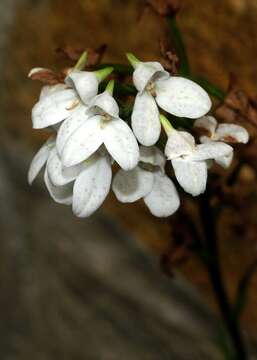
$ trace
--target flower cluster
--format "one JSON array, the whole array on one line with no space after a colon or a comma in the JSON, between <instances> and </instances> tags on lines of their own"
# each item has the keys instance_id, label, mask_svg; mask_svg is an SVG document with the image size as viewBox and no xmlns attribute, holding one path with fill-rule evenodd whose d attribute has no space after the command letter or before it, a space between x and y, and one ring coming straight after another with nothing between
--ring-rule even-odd
<instances>
[{"instance_id":1,"label":"flower cluster","mask_svg":"<svg viewBox=\"0 0 257 360\"><path fill-rule=\"evenodd\" d=\"M119 115L119 106L113 95L114 81L110 80L103 92L99 93L99 84L111 74L113 68L109 67L91 72L83 70L86 60L85 52L74 68L69 71L63 83L47 85L42 88L39 100L32 109L32 122L35 129L49 128L53 133L33 158L29 171L28 178L30 185L44 166L44 183L55 202L72 206L74 214L80 217L88 217L102 205L111 188L120 202L127 203L142 199L152 214L158 217L166 217L172 215L178 208L180 204L179 196L174 184L165 172L165 160L170 160L177 180L183 189L194 196L205 191L208 169L214 161L224 167L230 166L233 155L233 148L225 142L248 142L248 132L238 125L219 124L212 116L205 116L211 108L211 102L207 93L198 85L190 80L177 76L172 76L157 62L141 62L129 53L128 58L134 69L133 80L137 93L131 116L131 127ZM159 111L163 111L177 117L196 119L194 126L205 133L200 138L200 144L196 144L193 135L186 131L174 129L168 119ZM162 126L167 136L167 142L163 153L158 146ZM120 167L113 177L112 169L114 162ZM31 71L29 77L43 70L37 67Z\"/></svg>"}]
</instances>

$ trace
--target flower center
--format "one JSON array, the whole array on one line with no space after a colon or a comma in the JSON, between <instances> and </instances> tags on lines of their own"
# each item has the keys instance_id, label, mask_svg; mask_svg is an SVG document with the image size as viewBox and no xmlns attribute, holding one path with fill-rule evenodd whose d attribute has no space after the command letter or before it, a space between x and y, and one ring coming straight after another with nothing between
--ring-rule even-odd
<instances>
[{"instance_id":1,"label":"flower center","mask_svg":"<svg viewBox=\"0 0 257 360\"><path fill-rule=\"evenodd\" d=\"M154 97L156 97L155 87L155 83L153 81L149 81L149 82L146 87L146 90Z\"/></svg>"},{"instance_id":2,"label":"flower center","mask_svg":"<svg viewBox=\"0 0 257 360\"><path fill-rule=\"evenodd\" d=\"M105 113L101 115L101 128L104 128L106 124L112 120L112 118L109 114Z\"/></svg>"},{"instance_id":3,"label":"flower center","mask_svg":"<svg viewBox=\"0 0 257 360\"><path fill-rule=\"evenodd\" d=\"M140 161L139 161L138 165L141 169L151 172L155 172L159 170L159 166L148 163L147 163Z\"/></svg>"}]
</instances>

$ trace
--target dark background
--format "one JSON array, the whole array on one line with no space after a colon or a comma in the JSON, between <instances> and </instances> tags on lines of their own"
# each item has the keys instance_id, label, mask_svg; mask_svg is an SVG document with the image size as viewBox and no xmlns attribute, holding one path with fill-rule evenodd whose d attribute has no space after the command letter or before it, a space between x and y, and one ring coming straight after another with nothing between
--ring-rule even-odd
<instances>
[{"instance_id":1,"label":"dark background","mask_svg":"<svg viewBox=\"0 0 257 360\"><path fill-rule=\"evenodd\" d=\"M5 359L107 359L219 359L217 311L207 277L201 265L193 258L181 268L174 280L166 278L160 271L157 258L167 248L170 238L170 220L160 220L152 217L141 203L126 205L118 204L111 193L102 210L89 219L79 220L73 216L70 209L53 203L39 179L31 189L26 183L26 174L32 155L48 135L42 131L32 131L31 126L30 111L39 94L40 84L27 80L27 73L32 67L40 66L58 69L63 63L55 54L55 47L71 44L94 47L105 43L109 44L104 61L125 62L124 52L133 51L138 57L146 60L159 59L159 38L168 31L167 25L148 9L142 10L142 1L90 0L67 1L55 0L0 0L0 101L1 109L0 132L0 271L0 357ZM256 56L257 52L257 4L255 0L197 1L185 1L178 20L184 36L193 69L224 89L228 86L229 72L236 73L242 86L254 97L257 92ZM243 193L251 190L254 195L246 203L242 195L242 206L236 213L226 208L219 230L223 269L229 292L233 297L237 280L247 265L256 255L256 174L246 165L240 174L238 189ZM257 341L257 276L251 282L247 309L244 313L242 324L247 338L254 345Z\"/></svg>"}]
</instances>

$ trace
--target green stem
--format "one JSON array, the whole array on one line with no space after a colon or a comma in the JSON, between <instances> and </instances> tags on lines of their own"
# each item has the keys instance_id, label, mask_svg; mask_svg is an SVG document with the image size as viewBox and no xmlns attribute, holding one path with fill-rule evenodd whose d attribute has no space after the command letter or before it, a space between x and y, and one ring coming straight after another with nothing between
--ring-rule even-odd
<instances>
[{"instance_id":1,"label":"green stem","mask_svg":"<svg viewBox=\"0 0 257 360\"><path fill-rule=\"evenodd\" d=\"M224 323L229 334L235 351L234 360L245 360L249 357L246 352L244 341L240 329L238 320L234 313L233 308L230 303L228 297L225 287L221 271L218 247L217 242L216 226L214 216L214 212L210 204L210 196L208 188L200 198L200 212L205 238L205 247L209 255L204 263L208 272L209 278L221 313L223 317Z\"/></svg>"},{"instance_id":2,"label":"green stem","mask_svg":"<svg viewBox=\"0 0 257 360\"><path fill-rule=\"evenodd\" d=\"M168 20L173 38L175 50L179 58L180 63L180 67L179 72L182 75L187 77L189 76L191 72L187 54L182 35L177 25L176 18L174 17L169 17Z\"/></svg>"}]
</instances>

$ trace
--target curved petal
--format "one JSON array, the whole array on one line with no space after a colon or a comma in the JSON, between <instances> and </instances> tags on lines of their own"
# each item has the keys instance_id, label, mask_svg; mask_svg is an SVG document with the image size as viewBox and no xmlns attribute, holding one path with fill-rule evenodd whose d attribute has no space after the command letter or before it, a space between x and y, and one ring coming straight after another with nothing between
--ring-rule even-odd
<instances>
[{"instance_id":1,"label":"curved petal","mask_svg":"<svg viewBox=\"0 0 257 360\"><path fill-rule=\"evenodd\" d=\"M80 164L69 167L64 167L61 162L60 157L58 156L56 148L54 148L51 152L46 165L48 173L48 175L53 185L58 186L62 186L68 184L68 183L73 181L77 177L84 167L84 163L80 163Z\"/></svg>"},{"instance_id":2,"label":"curved petal","mask_svg":"<svg viewBox=\"0 0 257 360\"><path fill-rule=\"evenodd\" d=\"M133 74L133 80L134 84L138 91L143 91L147 85L149 81L153 79L153 77L162 78L168 78L169 76L168 72L165 71L162 65L158 62L140 62L136 67L136 68Z\"/></svg>"},{"instance_id":3,"label":"curved petal","mask_svg":"<svg viewBox=\"0 0 257 360\"><path fill-rule=\"evenodd\" d=\"M106 91L101 94L100 94L93 98L91 102L89 103L89 107L88 112L93 113L91 114L98 115L107 114L113 117L117 118L119 114L119 108L117 103L115 100L108 91Z\"/></svg>"},{"instance_id":4,"label":"curved petal","mask_svg":"<svg viewBox=\"0 0 257 360\"><path fill-rule=\"evenodd\" d=\"M155 101L153 97L145 91L141 94L137 94L133 110L131 119L132 121L131 125L134 133L140 143L146 146L150 146L155 144L158 140L160 135L161 130L161 126L159 118L159 111Z\"/></svg>"},{"instance_id":5,"label":"curved petal","mask_svg":"<svg viewBox=\"0 0 257 360\"><path fill-rule=\"evenodd\" d=\"M220 157L215 158L215 162L221 166L226 169L231 165L233 158L233 152L230 153L230 154L226 156Z\"/></svg>"},{"instance_id":6,"label":"curved petal","mask_svg":"<svg viewBox=\"0 0 257 360\"><path fill-rule=\"evenodd\" d=\"M38 151L33 158L28 172L28 181L30 185L31 185L47 161L48 158L50 153L51 149L55 142L55 136L53 136L48 139Z\"/></svg>"},{"instance_id":7,"label":"curved petal","mask_svg":"<svg viewBox=\"0 0 257 360\"><path fill-rule=\"evenodd\" d=\"M78 99L74 91L70 89L64 89L66 90L57 91L49 95L44 97L37 103L35 105L32 110L32 116L33 128L37 129L46 127L57 123L63 120L69 116L77 105L79 104Z\"/></svg>"},{"instance_id":8,"label":"curved petal","mask_svg":"<svg viewBox=\"0 0 257 360\"><path fill-rule=\"evenodd\" d=\"M179 196L175 187L173 183L169 177L159 172L154 175L154 184L152 190L148 195L144 197L144 201L150 211L154 216L161 217L167 217L171 215L178 209L180 205L180 201Z\"/></svg>"},{"instance_id":9,"label":"curved petal","mask_svg":"<svg viewBox=\"0 0 257 360\"><path fill-rule=\"evenodd\" d=\"M96 116L86 120L81 126L76 129L68 139L63 149L62 156L62 163L67 167L75 165L85 160L91 156L100 146L103 142L101 134L101 116Z\"/></svg>"},{"instance_id":10,"label":"curved petal","mask_svg":"<svg viewBox=\"0 0 257 360\"><path fill-rule=\"evenodd\" d=\"M207 164L203 161L199 162L189 161L185 159L180 158L172 160L172 165L174 169L177 180L183 189L187 192L194 196L196 196L204 192L206 188L207 176Z\"/></svg>"},{"instance_id":11,"label":"curved petal","mask_svg":"<svg viewBox=\"0 0 257 360\"><path fill-rule=\"evenodd\" d=\"M173 159L182 156L189 155L193 153L195 148L195 141L192 135L186 132L179 131L175 130L172 130L169 135L165 148L165 155L166 155L168 159Z\"/></svg>"},{"instance_id":12,"label":"curved petal","mask_svg":"<svg viewBox=\"0 0 257 360\"><path fill-rule=\"evenodd\" d=\"M194 127L195 127L205 130L207 136L211 138L215 133L215 131L217 127L217 120L212 116L203 116L195 121L194 123Z\"/></svg>"},{"instance_id":13,"label":"curved petal","mask_svg":"<svg viewBox=\"0 0 257 360\"><path fill-rule=\"evenodd\" d=\"M113 180L112 189L116 196L119 201L123 203L131 203L136 201L145 196L152 190L154 181L154 173L140 169L137 165L133 170L127 171L122 170L122 169L118 171Z\"/></svg>"},{"instance_id":14,"label":"curved petal","mask_svg":"<svg viewBox=\"0 0 257 360\"><path fill-rule=\"evenodd\" d=\"M57 150L60 156L62 156L63 149L68 139L71 135L82 123L88 119L88 115L86 113L86 107L82 105L77 108L72 114L72 115L67 118L61 125L58 131L56 140L56 144Z\"/></svg>"},{"instance_id":15,"label":"curved petal","mask_svg":"<svg viewBox=\"0 0 257 360\"><path fill-rule=\"evenodd\" d=\"M148 147L144 146L140 146L139 151L140 149L140 161L146 163L156 166L159 166L163 171L165 164L166 160L165 157L161 151L155 146Z\"/></svg>"},{"instance_id":16,"label":"curved petal","mask_svg":"<svg viewBox=\"0 0 257 360\"><path fill-rule=\"evenodd\" d=\"M72 197L73 183L70 183L64 186L55 186L51 181L49 178L48 174L47 169L45 170L44 179L45 183L49 193L53 200L58 203L67 205L71 205L72 201Z\"/></svg>"},{"instance_id":17,"label":"curved petal","mask_svg":"<svg viewBox=\"0 0 257 360\"><path fill-rule=\"evenodd\" d=\"M67 85L65 84L59 83L61 84L50 85L46 85L42 87L39 98L41 100L47 96L48 96L56 92L61 91L67 89Z\"/></svg>"},{"instance_id":18,"label":"curved petal","mask_svg":"<svg viewBox=\"0 0 257 360\"><path fill-rule=\"evenodd\" d=\"M73 211L76 216L81 217L88 217L100 207L108 194L110 189L112 176L111 165L109 157L105 156L106 157L93 156L87 163L84 170L80 174L76 180L74 185L73 194Z\"/></svg>"},{"instance_id":19,"label":"curved petal","mask_svg":"<svg viewBox=\"0 0 257 360\"><path fill-rule=\"evenodd\" d=\"M215 140L219 140L227 142L236 143L247 143L249 139L249 135L246 129L241 126L234 124L225 124L225 123L219 125L216 131L215 138Z\"/></svg>"},{"instance_id":20,"label":"curved petal","mask_svg":"<svg viewBox=\"0 0 257 360\"><path fill-rule=\"evenodd\" d=\"M214 159L218 157L228 156L229 155L233 152L233 148L229 145L222 142L218 142L210 141L210 142L202 144L196 145L196 149L192 155L190 155L190 160L199 161L207 160L210 159Z\"/></svg>"},{"instance_id":21,"label":"curved petal","mask_svg":"<svg viewBox=\"0 0 257 360\"><path fill-rule=\"evenodd\" d=\"M95 96L97 95L99 82L95 73L93 72L82 71L74 70L76 71L71 71L65 80L66 83L74 88L77 92L82 101L86 104Z\"/></svg>"},{"instance_id":22,"label":"curved petal","mask_svg":"<svg viewBox=\"0 0 257 360\"><path fill-rule=\"evenodd\" d=\"M102 131L103 133L103 141L108 151L116 162L125 170L130 170L134 168L137 164L139 159L139 149L138 144L134 135L132 131L128 125L121 119L114 119L106 123Z\"/></svg>"},{"instance_id":23,"label":"curved petal","mask_svg":"<svg viewBox=\"0 0 257 360\"><path fill-rule=\"evenodd\" d=\"M181 117L194 118L198 118L206 114L210 110L211 106L211 101L206 91L197 84L192 81L185 78L179 77L171 77L166 80L160 80L156 82L156 100L159 106L164 110L173 115Z\"/></svg>"}]
</instances>

